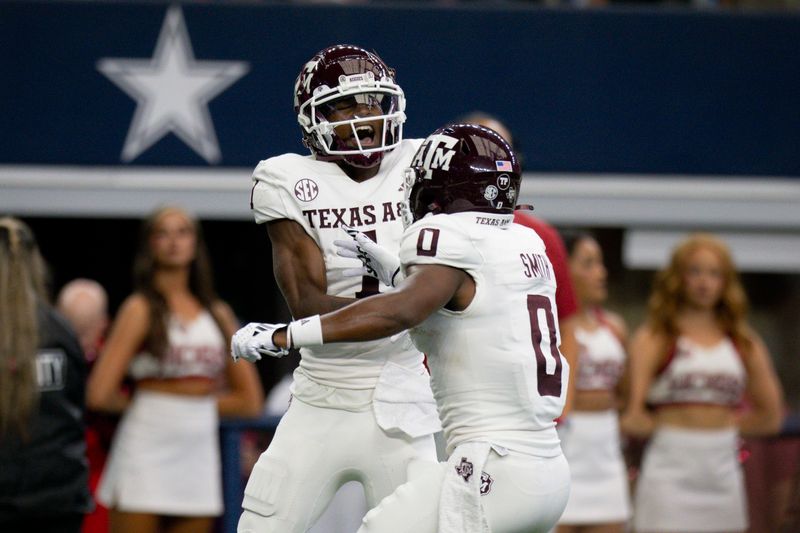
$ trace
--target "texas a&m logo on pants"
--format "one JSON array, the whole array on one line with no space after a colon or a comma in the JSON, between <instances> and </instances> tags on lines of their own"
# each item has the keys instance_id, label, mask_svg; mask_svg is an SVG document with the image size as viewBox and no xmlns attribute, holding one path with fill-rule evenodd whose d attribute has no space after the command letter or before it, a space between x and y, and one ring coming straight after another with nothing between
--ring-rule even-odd
<instances>
[{"instance_id":1,"label":"texas a&m logo on pants","mask_svg":"<svg viewBox=\"0 0 800 533\"><path fill-rule=\"evenodd\" d=\"M463 478L465 482L468 482L473 473L473 464L468 461L466 457L462 457L459 465L455 467L457 474Z\"/></svg>"}]
</instances>

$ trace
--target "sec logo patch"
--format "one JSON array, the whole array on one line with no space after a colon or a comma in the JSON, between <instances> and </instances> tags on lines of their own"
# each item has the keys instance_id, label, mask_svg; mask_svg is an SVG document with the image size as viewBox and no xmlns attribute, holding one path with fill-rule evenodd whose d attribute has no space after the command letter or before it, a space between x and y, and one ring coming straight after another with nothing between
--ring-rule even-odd
<instances>
[{"instance_id":1,"label":"sec logo patch","mask_svg":"<svg viewBox=\"0 0 800 533\"><path fill-rule=\"evenodd\" d=\"M301 179L294 185L294 194L298 200L305 202L313 201L317 196L319 191L316 183L310 179Z\"/></svg>"}]
</instances>

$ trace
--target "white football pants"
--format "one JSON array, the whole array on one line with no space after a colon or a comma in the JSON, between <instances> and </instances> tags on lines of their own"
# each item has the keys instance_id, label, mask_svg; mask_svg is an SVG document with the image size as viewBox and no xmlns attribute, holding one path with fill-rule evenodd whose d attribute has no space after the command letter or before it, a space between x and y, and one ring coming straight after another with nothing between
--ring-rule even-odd
<instances>
[{"instance_id":1,"label":"white football pants","mask_svg":"<svg viewBox=\"0 0 800 533\"><path fill-rule=\"evenodd\" d=\"M492 533L543 533L549 531L556 523L567 503L570 484L569 468L563 455L551 458L538 457L512 452L502 457L493 451L489 455L483 470L492 480L487 492L480 497L485 515ZM452 467L446 463L436 464L417 462L409 470L409 480L367 514L358 533L437 533L439 522L439 498L446 475L454 475L448 470Z\"/></svg>"},{"instance_id":2,"label":"white football pants","mask_svg":"<svg viewBox=\"0 0 800 533\"><path fill-rule=\"evenodd\" d=\"M368 507L372 507L406 481L409 463L415 460L426 461L436 466L436 452L433 436L414 438L399 436L390 436L377 425L372 410L357 412L309 405L295 398L281 421L271 442L254 467L246 487L238 529L238 533L304 533L313 525L341 486L350 480L362 483Z\"/></svg>"}]
</instances>

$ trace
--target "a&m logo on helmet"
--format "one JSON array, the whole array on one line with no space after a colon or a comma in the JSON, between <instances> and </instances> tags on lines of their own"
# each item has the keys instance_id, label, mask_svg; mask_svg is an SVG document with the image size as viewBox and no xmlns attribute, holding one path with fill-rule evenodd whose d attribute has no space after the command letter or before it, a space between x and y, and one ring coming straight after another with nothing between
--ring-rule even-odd
<instances>
[{"instance_id":1,"label":"a&m logo on helmet","mask_svg":"<svg viewBox=\"0 0 800 533\"><path fill-rule=\"evenodd\" d=\"M310 92L310 85L312 81L314 71L316 70L323 57L316 56L305 64L301 72L296 81L294 93L294 103L295 107L300 106L299 97L301 85L304 92Z\"/></svg>"},{"instance_id":2,"label":"a&m logo on helmet","mask_svg":"<svg viewBox=\"0 0 800 533\"><path fill-rule=\"evenodd\" d=\"M427 170L438 169L448 171L450 166L451 161L456 152L453 148L458 144L459 140L455 138L444 135L432 135L425 140L420 150L418 150L411 165L413 167L421 167Z\"/></svg>"},{"instance_id":3,"label":"a&m logo on helmet","mask_svg":"<svg viewBox=\"0 0 800 533\"><path fill-rule=\"evenodd\" d=\"M421 144L411 163L411 167L405 177L407 190L409 185L408 204L414 220L419 220L430 214L450 214L473 211L513 216L514 206L521 178L519 163L512 149L500 135L490 129L471 123L448 124L438 129Z\"/></svg>"}]
</instances>

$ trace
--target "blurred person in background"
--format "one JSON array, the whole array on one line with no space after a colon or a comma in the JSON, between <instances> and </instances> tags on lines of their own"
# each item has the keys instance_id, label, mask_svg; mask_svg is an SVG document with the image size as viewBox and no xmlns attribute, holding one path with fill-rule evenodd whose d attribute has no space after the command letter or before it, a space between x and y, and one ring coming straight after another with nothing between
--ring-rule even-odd
<instances>
[{"instance_id":1,"label":"blurred person in background","mask_svg":"<svg viewBox=\"0 0 800 533\"><path fill-rule=\"evenodd\" d=\"M782 518L780 525L776 530L782 533L794 533L800 530L800 469L796 469L791 482L790 492Z\"/></svg>"},{"instance_id":2,"label":"blurred person in background","mask_svg":"<svg viewBox=\"0 0 800 533\"><path fill-rule=\"evenodd\" d=\"M218 430L218 416L256 416L261 413L263 394L255 368L251 365L233 365L227 356L229 339L238 326L232 310L214 292L210 264L199 222L177 206L158 209L144 221L134 265L134 293L124 301L116 317L102 353L91 372L87 391L90 408L123 413L98 490L98 499L110 509L110 528L113 533L184 532L211 532L214 518L222 513L221 465ZM134 392L129 398L119 387L127 374L134 380ZM218 380L224 376L225 390L219 391Z\"/></svg>"},{"instance_id":3,"label":"blurred person in background","mask_svg":"<svg viewBox=\"0 0 800 533\"><path fill-rule=\"evenodd\" d=\"M785 529L795 519L791 516L798 511L796 507L800 500L798 477L800 458L800 436L795 434L764 437L751 437L744 439L742 453L743 465L750 512L748 533L774 533L778 531L791 531L792 533L800 531L800 523L794 521L794 529Z\"/></svg>"},{"instance_id":4,"label":"blurred person in background","mask_svg":"<svg viewBox=\"0 0 800 533\"><path fill-rule=\"evenodd\" d=\"M70 325L49 305L45 288L45 266L32 231L17 218L0 217L0 530L4 533L79 533L85 513L91 510L83 419L85 390L86 365L81 347Z\"/></svg>"},{"instance_id":5,"label":"blurred person in background","mask_svg":"<svg viewBox=\"0 0 800 533\"><path fill-rule=\"evenodd\" d=\"M653 435L645 451L634 500L634 529L638 532L739 532L747 530L748 520L742 469L738 460L739 435L768 435L777 433L782 425L781 390L766 345L747 322L747 299L727 246L717 237L707 234L693 234L674 249L668 266L657 275L649 301L647 320L636 332L631 344L631 390L629 403L622 420L623 430L637 436ZM737 409L746 394L749 410Z\"/></svg>"},{"instance_id":6,"label":"blurred person in background","mask_svg":"<svg viewBox=\"0 0 800 533\"><path fill-rule=\"evenodd\" d=\"M542 219L522 210L517 210L514 214L514 222L533 229L545 243L546 253L553 267L557 283L556 297L561 341L560 351L570 364L570 376L566 404L561 419L565 420L572 408L572 401L575 395L574 386L579 364L578 357L578 345L575 334L575 315L578 308L578 304L570 274L567 253L562 239L557 229ZM522 166L524 169L524 157L509 127L497 117L481 111L473 111L459 118L459 122L478 124L489 128L499 133L517 152Z\"/></svg>"},{"instance_id":7,"label":"blurred person in background","mask_svg":"<svg viewBox=\"0 0 800 533\"><path fill-rule=\"evenodd\" d=\"M558 428L562 446L571 470L571 490L567 506L559 522L557 533L623 533L631 514L627 472L621 449L618 413L627 394L625 384L627 360L626 350L627 328L622 317L603 308L608 296L606 268L604 264L602 250L597 240L588 232L570 231L562 233L569 256L570 271L579 304L579 311L575 316L576 326L575 333L579 347L578 363L573 408L568 423Z\"/></svg>"},{"instance_id":8,"label":"blurred person in background","mask_svg":"<svg viewBox=\"0 0 800 533\"><path fill-rule=\"evenodd\" d=\"M59 292L57 299L56 308L72 325L78 337L88 362L93 362L99 354L109 322L107 296L105 289L98 282L89 279L79 278L66 283Z\"/></svg>"},{"instance_id":9,"label":"blurred person in background","mask_svg":"<svg viewBox=\"0 0 800 533\"><path fill-rule=\"evenodd\" d=\"M58 294L56 308L71 324L77 335L90 370L102 348L109 322L107 292L97 281L79 278L66 283ZM108 509L97 501L95 494L110 448L113 435L118 419L118 415L87 411L86 416L86 431L87 455L89 462L89 486L94 499L94 510L84 518L82 533L106 533L108 529Z\"/></svg>"}]
</instances>

